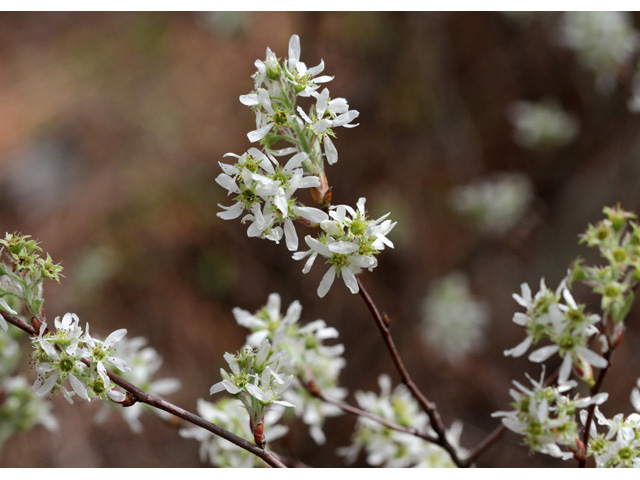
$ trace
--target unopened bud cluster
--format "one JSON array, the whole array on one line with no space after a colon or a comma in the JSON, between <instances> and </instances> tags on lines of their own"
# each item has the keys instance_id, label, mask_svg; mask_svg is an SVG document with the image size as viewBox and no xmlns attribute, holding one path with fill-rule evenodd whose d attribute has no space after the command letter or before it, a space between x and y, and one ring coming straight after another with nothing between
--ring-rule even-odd
<instances>
[{"instance_id":1,"label":"unopened bud cluster","mask_svg":"<svg viewBox=\"0 0 640 480\"><path fill-rule=\"evenodd\" d=\"M43 251L36 241L28 235L14 234L7 233L4 238L0 239L0 327L6 330L7 324L1 313L3 311L13 315L17 314L20 304L24 305L32 317L40 318L43 304L42 279L51 279L59 282L62 268L59 264L55 264L48 253L43 257Z\"/></svg>"}]
</instances>

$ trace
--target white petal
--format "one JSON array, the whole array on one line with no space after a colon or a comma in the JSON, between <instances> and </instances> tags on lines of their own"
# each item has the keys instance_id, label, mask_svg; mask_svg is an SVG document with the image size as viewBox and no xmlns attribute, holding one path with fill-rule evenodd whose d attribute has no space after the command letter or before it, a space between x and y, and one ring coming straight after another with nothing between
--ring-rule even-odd
<instances>
[{"instance_id":1,"label":"white petal","mask_svg":"<svg viewBox=\"0 0 640 480\"><path fill-rule=\"evenodd\" d=\"M220 218L226 220L230 220L238 218L244 210L244 205L239 202L229 207L218 204L219 207L225 210L216 214Z\"/></svg>"},{"instance_id":2,"label":"white petal","mask_svg":"<svg viewBox=\"0 0 640 480\"><path fill-rule=\"evenodd\" d=\"M292 69L295 64L299 62L301 51L299 35L293 34L290 39L288 49L288 53L290 69Z\"/></svg>"},{"instance_id":3,"label":"white petal","mask_svg":"<svg viewBox=\"0 0 640 480\"><path fill-rule=\"evenodd\" d=\"M325 132L332 124L332 122L328 120L324 119L319 121L318 121L312 125L312 129L316 135L319 135Z\"/></svg>"},{"instance_id":4,"label":"white petal","mask_svg":"<svg viewBox=\"0 0 640 480\"><path fill-rule=\"evenodd\" d=\"M284 223L284 232L287 246L288 250L292 251L296 251L298 247L298 238L294 225L293 227L293 223L290 219L286 219Z\"/></svg>"},{"instance_id":5,"label":"white petal","mask_svg":"<svg viewBox=\"0 0 640 480\"><path fill-rule=\"evenodd\" d=\"M247 392L252 396L259 400L264 402L268 402L270 399L267 393L263 391L258 387L254 384L248 383L245 387Z\"/></svg>"},{"instance_id":6,"label":"white petal","mask_svg":"<svg viewBox=\"0 0 640 480\"><path fill-rule=\"evenodd\" d=\"M317 293L320 298L322 298L327 294L333 283L335 279L336 272L334 268L330 268L323 277L317 290Z\"/></svg>"},{"instance_id":7,"label":"white petal","mask_svg":"<svg viewBox=\"0 0 640 480\"><path fill-rule=\"evenodd\" d=\"M115 389L111 389L107 391L107 396L111 399L116 402L121 402L125 400L126 396L127 395L118 390Z\"/></svg>"},{"instance_id":8,"label":"white petal","mask_svg":"<svg viewBox=\"0 0 640 480\"><path fill-rule=\"evenodd\" d=\"M71 386L76 394L86 401L90 401L87 390L84 384L79 380L73 374L69 374L69 379Z\"/></svg>"},{"instance_id":9,"label":"white petal","mask_svg":"<svg viewBox=\"0 0 640 480\"><path fill-rule=\"evenodd\" d=\"M532 343L533 337L527 336L522 342L512 349L506 350L502 353L506 356L520 357L528 350Z\"/></svg>"},{"instance_id":10,"label":"white petal","mask_svg":"<svg viewBox=\"0 0 640 480\"><path fill-rule=\"evenodd\" d=\"M602 357L594 352L584 347L578 347L574 348L578 354L588 363L597 368L605 368L608 364L607 360Z\"/></svg>"},{"instance_id":11,"label":"white petal","mask_svg":"<svg viewBox=\"0 0 640 480\"><path fill-rule=\"evenodd\" d=\"M325 152L328 164L331 165L335 164L338 160L338 153L333 143L328 135L324 135L323 141Z\"/></svg>"},{"instance_id":12,"label":"white petal","mask_svg":"<svg viewBox=\"0 0 640 480\"><path fill-rule=\"evenodd\" d=\"M247 106L254 106L259 105L260 101L259 103L258 96L255 94L248 94L246 95L241 95L239 98L241 103Z\"/></svg>"},{"instance_id":13,"label":"white petal","mask_svg":"<svg viewBox=\"0 0 640 480\"><path fill-rule=\"evenodd\" d=\"M17 312L14 310L10 308L8 304L4 298L0 298L0 308L1 308L8 313L13 315L17 315Z\"/></svg>"},{"instance_id":14,"label":"white petal","mask_svg":"<svg viewBox=\"0 0 640 480\"><path fill-rule=\"evenodd\" d=\"M559 350L559 347L556 345L549 345L551 346L546 346L534 351L529 355L528 359L533 362L540 363L546 360Z\"/></svg>"},{"instance_id":15,"label":"white petal","mask_svg":"<svg viewBox=\"0 0 640 480\"><path fill-rule=\"evenodd\" d=\"M358 293L359 291L359 287L356 279L354 274L351 269L347 267L342 269L341 272L342 277L345 284L353 294Z\"/></svg>"},{"instance_id":16,"label":"white petal","mask_svg":"<svg viewBox=\"0 0 640 480\"><path fill-rule=\"evenodd\" d=\"M258 141L266 136L268 132L272 129L274 123L270 123L265 126L255 130L248 133L247 134L248 139L252 142L254 142Z\"/></svg>"},{"instance_id":17,"label":"white petal","mask_svg":"<svg viewBox=\"0 0 640 480\"><path fill-rule=\"evenodd\" d=\"M558 382L559 386L567 383L569 379L571 373L573 362L571 356L571 354L567 353L564 358L559 371Z\"/></svg>"},{"instance_id":18,"label":"white petal","mask_svg":"<svg viewBox=\"0 0 640 480\"><path fill-rule=\"evenodd\" d=\"M311 222L315 223L319 223L324 221L329 218L327 214L323 211L319 209L311 207L294 206L293 210L295 214Z\"/></svg>"},{"instance_id":19,"label":"white petal","mask_svg":"<svg viewBox=\"0 0 640 480\"><path fill-rule=\"evenodd\" d=\"M112 346L124 337L128 333L126 329L118 329L110 334L106 339L104 343L105 346L110 347Z\"/></svg>"},{"instance_id":20,"label":"white petal","mask_svg":"<svg viewBox=\"0 0 640 480\"><path fill-rule=\"evenodd\" d=\"M328 249L332 252L340 254L346 254L353 253L357 251L359 247L355 244L351 242L345 241L338 241L328 245Z\"/></svg>"},{"instance_id":21,"label":"white petal","mask_svg":"<svg viewBox=\"0 0 640 480\"><path fill-rule=\"evenodd\" d=\"M230 192L235 193L240 193L240 190L235 180L231 177L225 173L220 173L215 180L218 184Z\"/></svg>"}]
</instances>

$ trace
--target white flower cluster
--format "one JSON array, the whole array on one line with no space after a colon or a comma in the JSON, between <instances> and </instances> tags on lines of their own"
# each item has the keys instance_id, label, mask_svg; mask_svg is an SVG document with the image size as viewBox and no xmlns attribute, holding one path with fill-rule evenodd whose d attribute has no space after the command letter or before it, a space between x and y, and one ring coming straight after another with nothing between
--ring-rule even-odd
<instances>
[{"instance_id":1,"label":"white flower cluster","mask_svg":"<svg viewBox=\"0 0 640 480\"><path fill-rule=\"evenodd\" d=\"M618 70L629 61L640 45L640 36L633 26L633 17L627 12L610 12L567 12L563 14L561 28L561 42L574 51L585 68L589 69L596 75L597 85L603 92L609 92L613 90Z\"/></svg>"},{"instance_id":2,"label":"white flower cluster","mask_svg":"<svg viewBox=\"0 0 640 480\"><path fill-rule=\"evenodd\" d=\"M517 346L503 353L507 356L520 357L532 346L543 340L549 340L552 344L537 349L529 355L529 360L538 363L544 362L554 354L558 354L563 360L560 368L558 382L561 385L567 384L572 370L589 385L593 385L593 374L592 367L603 368L609 363L600 355L588 348L589 341L600 333L596 326L600 321L598 314L584 314L585 306L577 304L566 285L567 279L563 280L555 292L548 289L543 278L540 283L540 290L533 296L528 284L521 284L521 295L513 294L515 301L526 309L526 313L516 312L513 318L513 322L525 328L527 332L525 339Z\"/></svg>"},{"instance_id":3,"label":"white flower cluster","mask_svg":"<svg viewBox=\"0 0 640 480\"><path fill-rule=\"evenodd\" d=\"M482 232L497 235L502 235L515 226L528 210L533 200L533 186L527 175L516 173L497 173L486 177L474 180L468 184L454 188L449 199L449 203L454 211L467 218Z\"/></svg>"},{"instance_id":4,"label":"white flower cluster","mask_svg":"<svg viewBox=\"0 0 640 480\"><path fill-rule=\"evenodd\" d=\"M363 268L372 271L377 265L377 260L375 256L387 246L393 248L393 243L385 237L397 224L387 219L389 213L376 220L368 219L365 208L366 198L359 198L356 210L347 205L331 206L329 213L330 218L320 223L321 228L323 233L317 238L308 235L305 240L310 249L306 251L294 253L293 258L299 260L308 257L302 272L307 274L318 256L324 257L325 261L330 267L323 277L317 291L319 297L325 297L337 276L342 277L345 284L352 293L359 293L359 286L355 277Z\"/></svg>"},{"instance_id":5,"label":"white flower cluster","mask_svg":"<svg viewBox=\"0 0 640 480\"><path fill-rule=\"evenodd\" d=\"M42 425L48 430L52 431L57 429L58 425L57 419L52 414L52 403L36 396L23 376L0 376L0 450L6 440L15 434L29 429L36 425Z\"/></svg>"},{"instance_id":6,"label":"white flower cluster","mask_svg":"<svg viewBox=\"0 0 640 480\"><path fill-rule=\"evenodd\" d=\"M489 310L488 304L474 297L470 290L468 277L463 272L452 272L436 281L430 286L423 304L422 336L427 344L452 363L456 363L460 361L469 353L477 351L481 348L484 341L484 329L488 322Z\"/></svg>"},{"instance_id":7,"label":"white flower cluster","mask_svg":"<svg viewBox=\"0 0 640 480\"><path fill-rule=\"evenodd\" d=\"M60 391L69 403L73 403L72 397L76 395L88 402L95 397L121 402L125 399L125 394L116 389L107 373L107 367L114 367L123 372L130 369L126 362L115 356L115 344L127 334L126 329L119 329L109 335L104 342L90 336L88 323L84 333L79 324L79 318L74 314L68 313L61 319L57 317L54 323L56 329L55 333L48 331L46 322L42 324L38 336L31 339L34 350L32 355L37 375L33 388L37 395L43 396L53 391ZM68 380L71 390L67 389L63 383Z\"/></svg>"},{"instance_id":8,"label":"white flower cluster","mask_svg":"<svg viewBox=\"0 0 640 480\"><path fill-rule=\"evenodd\" d=\"M1 314L1 310L13 315L17 314L15 309L18 303L23 303L31 316L39 318L41 314L44 301L42 283L44 279L51 279L59 282L62 269L60 265L54 264L49 254L44 257L40 254L44 251L29 235L13 234L6 233L5 237L0 240L0 328L6 331L8 327L7 322Z\"/></svg>"},{"instance_id":9,"label":"white flower cluster","mask_svg":"<svg viewBox=\"0 0 640 480\"><path fill-rule=\"evenodd\" d=\"M589 443L589 453L594 455L597 468L618 468L623 467L640 468L640 415L634 413L625 418L623 414L617 414L611 419L607 419L596 406L595 415L597 423L607 429L606 433L598 435L595 425L591 424L591 437ZM581 417L584 423L587 417L586 412L581 412Z\"/></svg>"},{"instance_id":10,"label":"white flower cluster","mask_svg":"<svg viewBox=\"0 0 640 480\"><path fill-rule=\"evenodd\" d=\"M269 407L273 405L280 405L286 407L295 407L291 403L281 400L282 393L291 386L293 379L292 375L280 372L285 351L274 352L269 341L264 338L257 350L246 344L235 356L227 352L224 356L232 373L220 369L223 380L213 385L210 390L211 395L225 390L241 401L249 415L249 424L255 440L256 444L261 445L265 443L263 432L264 426L264 416Z\"/></svg>"},{"instance_id":11,"label":"white flower cluster","mask_svg":"<svg viewBox=\"0 0 640 480\"><path fill-rule=\"evenodd\" d=\"M493 417L502 417L503 424L510 430L523 436L524 443L529 446L531 450L566 460L573 458L574 454L578 452L579 432L575 414L580 409L586 413L584 409L592 405L598 405L607 400L609 394L603 393L598 394L593 397L579 398L571 398L565 393L577 384L572 381L555 387L544 385L544 371L538 383L527 375L533 386L529 389L516 381L513 382L517 389L511 389L510 394L514 401L511 405L515 410L494 412Z\"/></svg>"},{"instance_id":12,"label":"white flower cluster","mask_svg":"<svg viewBox=\"0 0 640 480\"><path fill-rule=\"evenodd\" d=\"M571 142L577 135L580 126L575 118L561 109L558 105L552 102L546 101L536 103L523 101L519 101L510 106L508 113L515 129L514 134L514 140L520 146L531 149L547 150L563 146Z\"/></svg>"},{"instance_id":13,"label":"white flower cluster","mask_svg":"<svg viewBox=\"0 0 640 480\"><path fill-rule=\"evenodd\" d=\"M352 445L338 449L339 455L344 456L349 463L353 463L364 448L367 455L366 460L369 465L396 468L414 467L431 468L456 467L448 453L440 447L411 434L390 429L370 419L360 416L352 440ZM360 408L403 427L413 428L423 433L435 435L428 418L404 385L399 385L392 391L390 378L383 374L379 378L380 393L356 391L356 399ZM464 453L458 444L462 428L457 421L446 434L449 441L460 453Z\"/></svg>"},{"instance_id":14,"label":"white flower cluster","mask_svg":"<svg viewBox=\"0 0 640 480\"><path fill-rule=\"evenodd\" d=\"M299 302L295 301L289 306L285 315L281 315L281 300L279 294L273 293L268 298L266 305L254 314L236 307L233 312L238 324L251 330L251 334L247 338L247 344L256 347L266 339L270 341L274 349L286 351L287 355L282 360L282 370L294 376L292 387L283 393L283 398L295 406L295 413L308 425L311 437L320 445L326 441L322 428L326 418L339 415L343 412L336 407L310 395L300 383L299 378L313 381L320 391L332 399L341 400L346 397L347 391L338 386L338 377L346 362L341 356L344 350L343 344L325 345L323 341L338 338L338 331L332 327L328 327L323 320L315 320L303 326L299 324L302 308Z\"/></svg>"},{"instance_id":15,"label":"white flower cluster","mask_svg":"<svg viewBox=\"0 0 640 480\"><path fill-rule=\"evenodd\" d=\"M322 282L318 291L321 297L327 293L336 275L341 276L354 294L359 290L354 276L364 268L371 270L378 264L374 257L386 245L393 246L386 236L395 225L383 217L375 221L367 219L363 199L359 200L357 211L348 206L331 207L328 214L322 209L306 206L298 200L298 190L310 188L312 196L318 204L326 209L330 204L331 194L325 171L325 160L330 166L338 161L338 153L331 139L337 126L355 127L351 122L360 114L350 109L345 98L331 98L327 88L320 90L320 85L329 81L334 77L318 76L324 69L324 62L310 69L300 59L300 40L296 34L290 38L288 59L281 63L268 47L264 61L256 60L257 71L254 75L254 91L240 97L240 101L251 108L256 116L256 129L248 133L249 141L260 143L261 149L253 147L242 155L226 154L237 159L235 164L220 163L223 172L215 180L232 195L235 203L229 206L219 205L224 210L216 215L227 220L242 217L242 223L250 223L247 231L248 237L260 237L279 243L283 237L288 248L297 260L310 254L313 260L318 254L327 258L332 266ZM299 240L295 225L296 221L308 226L321 227L323 232L320 238L306 237L305 241L312 250L302 253L298 253ZM299 97L316 100L307 113L296 103ZM312 259L305 266L305 273L310 270Z\"/></svg>"},{"instance_id":16,"label":"white flower cluster","mask_svg":"<svg viewBox=\"0 0 640 480\"><path fill-rule=\"evenodd\" d=\"M154 348L147 345L147 339L143 337L128 338L124 337L118 342L118 355L130 368L125 372L121 376L149 394L163 396L174 393L180 389L181 383L177 378L170 378L154 379L163 362L162 358ZM143 432L143 426L140 420L141 415L146 412L152 412L163 417L168 416L165 412L148 406L139 402L125 408L111 402L107 402L95 418L98 423L103 423L112 411L117 411L125 420L134 434Z\"/></svg>"},{"instance_id":17,"label":"white flower cluster","mask_svg":"<svg viewBox=\"0 0 640 480\"><path fill-rule=\"evenodd\" d=\"M634 221L635 215L616 206L604 208L606 218L588 227L580 240L591 247L597 247L601 256L609 264L596 266L583 265L581 260L576 261L555 291L550 290L541 279L539 291L534 295L527 284L521 284L521 294L513 294L514 300L526 310L514 315L513 321L526 329L527 335L520 344L504 353L516 357L525 354L531 346L543 341L551 343L529 353L529 360L541 363L556 354L562 359L557 377L556 386L533 382L535 388L527 389L515 382L519 390L512 390L515 412L497 412L507 427L523 436L531 449L565 459L570 458L576 453L578 459L584 459L584 455L593 456L598 466L637 466L640 447L638 424L639 416L630 416L626 421L621 413L608 420L598 410L596 414L597 423L608 428L607 434L598 435L596 424L589 421L589 443L586 453L576 431L575 415L579 414L586 428L588 413L583 409L588 406L601 405L607 398L607 393L598 393L590 398L578 400L569 396L570 392L580 385L570 378L572 371L594 391L600 391L594 379L593 366L602 369L609 367L608 359L623 337L625 329L624 321L632 306L639 262L640 228ZM601 296L602 315L585 313L585 305L576 303L569 286L579 280ZM640 391L634 390L630 398L636 408L640 407Z\"/></svg>"},{"instance_id":18,"label":"white flower cluster","mask_svg":"<svg viewBox=\"0 0 640 480\"><path fill-rule=\"evenodd\" d=\"M180 434L183 438L191 438L200 442L199 450L201 461L207 461L213 465L222 468L254 468L267 466L260 458L249 452L236 446L224 439L202 428L192 425L181 427ZM198 398L197 411L201 417L243 438L250 438L252 433L246 420L246 411L243 406L234 400L224 398L213 403ZM264 427L269 433L270 440L274 440L283 436L287 431L287 427L275 423L282 417L283 409L271 409L265 413L264 422Z\"/></svg>"},{"instance_id":19,"label":"white flower cluster","mask_svg":"<svg viewBox=\"0 0 640 480\"><path fill-rule=\"evenodd\" d=\"M28 384L26 378L21 375L14 375L14 369L18 362L20 353L19 342L10 335L17 333L18 329L13 329L6 332L0 329L0 450L5 441L15 434L29 429L36 425L42 425L49 430L55 430L59 424L51 412L51 402L43 399L35 394Z\"/></svg>"}]
</instances>

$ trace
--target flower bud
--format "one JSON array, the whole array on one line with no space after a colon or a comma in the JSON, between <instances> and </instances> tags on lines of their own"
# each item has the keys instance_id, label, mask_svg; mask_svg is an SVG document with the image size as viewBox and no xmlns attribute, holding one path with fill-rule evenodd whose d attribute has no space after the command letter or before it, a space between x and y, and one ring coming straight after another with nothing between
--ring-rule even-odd
<instances>
[{"instance_id":1,"label":"flower bud","mask_svg":"<svg viewBox=\"0 0 640 480\"><path fill-rule=\"evenodd\" d=\"M265 61L266 71L268 78L275 80L279 77L281 72L281 68L277 58L274 53L274 52L267 48L266 57Z\"/></svg>"},{"instance_id":2,"label":"flower bud","mask_svg":"<svg viewBox=\"0 0 640 480\"><path fill-rule=\"evenodd\" d=\"M328 184L328 180L326 174L320 174L319 176L320 182L319 186L311 189L311 194L313 199L320 205L324 206L328 206L331 202L331 190Z\"/></svg>"}]
</instances>

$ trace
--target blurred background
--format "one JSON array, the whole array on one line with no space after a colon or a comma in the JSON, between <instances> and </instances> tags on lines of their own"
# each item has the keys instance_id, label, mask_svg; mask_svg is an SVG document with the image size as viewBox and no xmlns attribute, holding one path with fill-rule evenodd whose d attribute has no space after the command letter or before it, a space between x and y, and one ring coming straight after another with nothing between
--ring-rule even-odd
<instances>
[{"instance_id":1,"label":"blurred background","mask_svg":"<svg viewBox=\"0 0 640 480\"><path fill-rule=\"evenodd\" d=\"M540 370L524 358L505 358L502 352L520 343L525 333L510 320L519 307L510 296L526 281L536 290L541 276L554 289L576 256L594 257L577 239L589 223L600 219L602 207L619 202L624 209L640 211L640 118L636 113L637 16L582 17L563 14L445 13L1 13L0 18L0 229L32 234L65 270L61 285L45 285L48 318L73 312L103 336L118 328L127 328L131 337L144 336L165 360L159 377L180 377L184 387L167 399L192 411L218 379L224 352L239 349L248 333L231 316L233 306L256 311L273 291L281 294L284 308L297 299L303 304L303 322L321 318L339 330L347 361L340 380L350 390L378 390L377 376L384 372L399 381L382 340L362 300L337 281L325 299L317 298L316 288L325 270L318 265L306 276L283 245L247 237L245 225L215 217L227 193L214 182L224 153L243 153L250 145L245 133L255 128L254 116L237 98L251 90L255 59L264 59L266 46L285 58L290 35L300 34L303 60L310 67L324 59L333 97L345 97L360 114L358 128L338 131L339 162L327 170L334 203L354 204L363 195L373 217L389 212L398 225L389 236L396 248L382 252L376 272L361 274L362 282L391 321L392 332L417 383L438 406L446 424L463 421L462 446L472 448L499 424L489 414L509 408L511 380L525 381L524 370L537 377ZM98 402L73 404L54 398L60 431L51 433L39 427L14 437L0 452L0 467L201 467L197 442L179 437L177 430L151 415L143 419L145 434L135 436L118 415L100 427L93 422ZM348 445L355 418L343 415L326 422L327 445L318 448L300 423L272 447L314 466L343 466L335 448ZM640 373L638 306L630 314L628 335L616 355L604 388L611 396L604 413L632 412L628 396ZM516 435L509 433L480 459L478 466L572 466L539 454L530 458ZM586 293L580 300L597 306Z\"/></svg>"}]
</instances>

